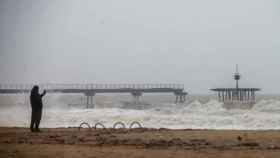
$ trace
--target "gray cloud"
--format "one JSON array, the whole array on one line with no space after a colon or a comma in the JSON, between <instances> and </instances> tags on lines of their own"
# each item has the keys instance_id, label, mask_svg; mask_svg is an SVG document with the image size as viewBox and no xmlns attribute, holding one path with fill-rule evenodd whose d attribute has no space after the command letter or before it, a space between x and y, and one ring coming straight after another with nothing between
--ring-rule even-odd
<instances>
[{"instance_id":1,"label":"gray cloud","mask_svg":"<svg viewBox=\"0 0 280 158\"><path fill-rule=\"evenodd\" d=\"M35 82L74 83L84 82L103 83L184 83L188 90L193 93L208 93L208 88L219 86L233 86L232 75L236 63L240 64L240 71L244 75L240 85L262 87L265 93L278 93L278 83L280 76L276 69L280 66L280 43L279 2L275 0L214 0L210 1L202 0L143 0L139 1L127 0L116 1L112 0L100 1L91 0L79 1L62 0L58 1L47 1L27 0L23 1L9 0L1 0L0 5L0 83L31 83Z\"/></svg>"}]
</instances>

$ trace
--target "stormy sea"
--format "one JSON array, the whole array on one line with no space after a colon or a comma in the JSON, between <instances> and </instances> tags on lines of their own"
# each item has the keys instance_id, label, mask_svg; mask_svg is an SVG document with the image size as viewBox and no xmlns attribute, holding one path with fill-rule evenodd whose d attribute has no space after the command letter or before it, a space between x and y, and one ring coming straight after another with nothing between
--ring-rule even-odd
<instances>
[{"instance_id":1,"label":"stormy sea","mask_svg":"<svg viewBox=\"0 0 280 158\"><path fill-rule=\"evenodd\" d=\"M246 130L259 130L280 129L280 96L275 95L258 95L256 104L250 109L228 109L224 108L223 103L219 102L214 95L198 95L188 96L187 101L181 104L174 104L174 95L145 95L136 103L132 96L128 95L98 95L94 97L94 107L86 108L86 98L82 95L70 94L66 95L48 94L43 99L44 104L43 115L41 123L42 127L52 128L61 127L78 127L81 122L86 122L93 126L94 124L99 122L103 124L107 127L112 127L114 123L120 121L127 125L134 121L141 123L143 127L153 128L188 129L223 129ZM0 95L0 126L7 127L29 127L31 111L28 94L20 94L16 95Z\"/></svg>"}]
</instances>

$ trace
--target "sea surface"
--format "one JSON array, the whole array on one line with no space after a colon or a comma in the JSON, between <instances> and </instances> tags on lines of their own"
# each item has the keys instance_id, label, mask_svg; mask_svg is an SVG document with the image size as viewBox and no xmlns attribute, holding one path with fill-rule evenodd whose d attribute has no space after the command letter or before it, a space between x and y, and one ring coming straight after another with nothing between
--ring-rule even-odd
<instances>
[{"instance_id":1,"label":"sea surface","mask_svg":"<svg viewBox=\"0 0 280 158\"><path fill-rule=\"evenodd\" d=\"M43 115L41 123L41 127L78 127L80 123L87 122L92 126L99 121L107 127L113 127L113 124L120 121L128 126L134 121L140 122L144 127L157 128L184 129L225 129L248 130L261 130L280 129L280 95L261 95L257 97L257 102L252 109L224 109L223 103L219 102L214 95L198 95L188 96L186 103L180 104L174 104L175 99L174 95L160 95L156 94L144 95L138 103L129 94L98 95L94 98L95 108L86 108L86 97L82 95L70 94L66 95L62 94L47 94L43 99L44 104ZM11 127L29 127L31 111L28 94L19 94L15 95L0 95L0 126Z\"/></svg>"}]
</instances>

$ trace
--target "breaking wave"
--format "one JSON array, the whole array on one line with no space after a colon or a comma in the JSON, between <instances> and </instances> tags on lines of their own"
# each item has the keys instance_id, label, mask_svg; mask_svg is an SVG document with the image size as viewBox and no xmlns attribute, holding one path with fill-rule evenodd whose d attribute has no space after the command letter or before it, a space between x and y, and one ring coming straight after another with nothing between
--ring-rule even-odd
<instances>
[{"instance_id":1,"label":"breaking wave","mask_svg":"<svg viewBox=\"0 0 280 158\"><path fill-rule=\"evenodd\" d=\"M198 100L194 100L187 103L178 105L168 102L157 103L156 101L152 103L147 102L138 104L129 103L122 101L116 101L104 99L102 103L97 103L96 108L85 109L85 105L81 103L83 100L82 96L69 97L61 96L51 96L44 100L45 106L43 112L42 127L72 127L77 126L84 121L92 124L99 122L103 123L107 127L112 127L115 122L121 121L127 124L129 124L134 121L142 122L141 123L144 127L159 128L184 129L188 128L197 129L225 129L248 130L257 130L280 129L280 100L276 99L263 99L258 101L252 109L245 110L241 109L233 109L229 110L224 108L223 104L214 99L210 99L205 102ZM0 126L19 127L29 127L31 109L27 97L10 98L10 101L7 101L1 97L0 112Z\"/></svg>"}]
</instances>

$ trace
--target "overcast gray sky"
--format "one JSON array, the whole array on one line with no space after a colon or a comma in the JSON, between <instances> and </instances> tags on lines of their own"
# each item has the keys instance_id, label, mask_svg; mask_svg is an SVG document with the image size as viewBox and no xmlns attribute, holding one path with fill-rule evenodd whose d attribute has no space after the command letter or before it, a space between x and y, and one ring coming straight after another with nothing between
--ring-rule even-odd
<instances>
[{"instance_id":1,"label":"overcast gray sky","mask_svg":"<svg viewBox=\"0 0 280 158\"><path fill-rule=\"evenodd\" d=\"M94 83L183 83L188 91L192 93L209 93L208 88L233 86L232 74L235 70L235 64L239 64L242 77L241 86L252 86L262 88L264 93L280 93L280 0L274 0L80 0L0 0L0 83L83 83L87 82Z\"/></svg>"}]
</instances>

